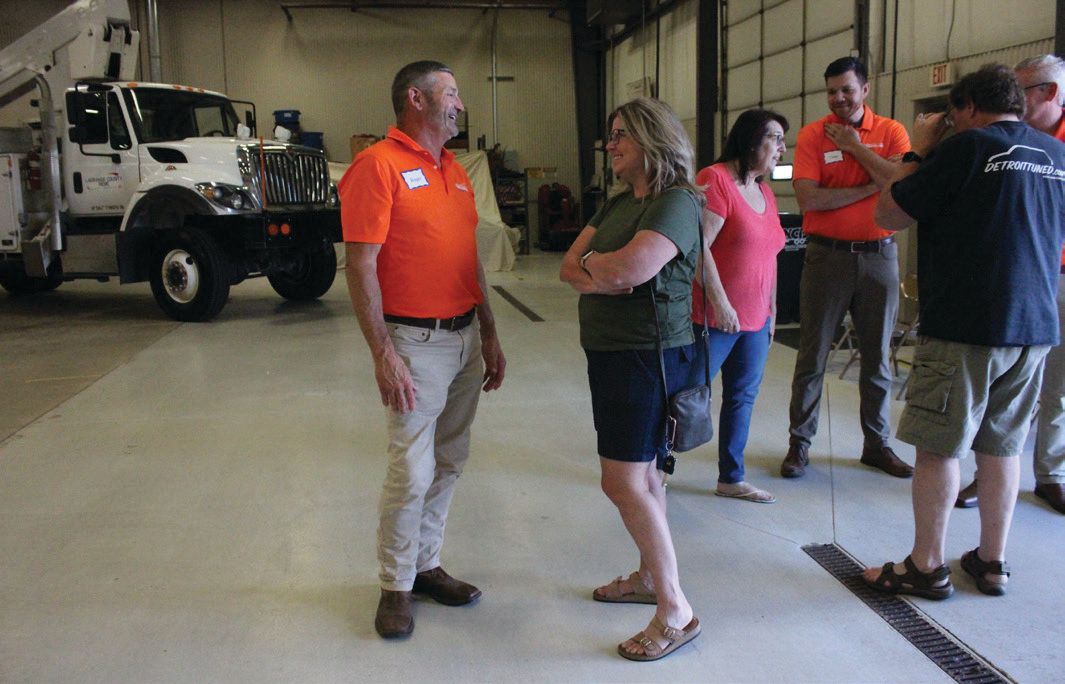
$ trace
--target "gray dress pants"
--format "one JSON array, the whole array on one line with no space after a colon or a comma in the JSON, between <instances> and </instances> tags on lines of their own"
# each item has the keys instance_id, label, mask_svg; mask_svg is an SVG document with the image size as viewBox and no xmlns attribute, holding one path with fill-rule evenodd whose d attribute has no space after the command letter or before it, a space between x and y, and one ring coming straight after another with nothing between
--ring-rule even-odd
<instances>
[{"instance_id":1,"label":"gray dress pants","mask_svg":"<svg viewBox=\"0 0 1065 684\"><path fill-rule=\"evenodd\" d=\"M865 448L887 446L890 435L890 395L892 378L889 362L891 336L896 322L899 299L899 281L896 243L884 245L877 251L851 253L808 241L800 289L800 342L793 379L790 409L790 444L809 446L817 430L824 375L827 358L845 314L849 310L857 334L860 357L859 383L861 424Z\"/></svg>"},{"instance_id":2,"label":"gray dress pants","mask_svg":"<svg viewBox=\"0 0 1065 684\"><path fill-rule=\"evenodd\" d=\"M1046 357L1041 394L1034 457L1034 468L1037 484L1056 484L1065 483L1065 276L1059 280L1057 299L1060 326L1063 337L1062 343L1050 350Z\"/></svg>"}]
</instances>

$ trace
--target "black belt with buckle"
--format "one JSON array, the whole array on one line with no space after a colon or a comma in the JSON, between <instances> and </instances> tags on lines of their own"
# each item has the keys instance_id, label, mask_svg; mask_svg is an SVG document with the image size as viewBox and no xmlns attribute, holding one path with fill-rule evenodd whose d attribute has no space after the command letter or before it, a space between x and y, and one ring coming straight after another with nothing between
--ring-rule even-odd
<instances>
[{"instance_id":1,"label":"black belt with buckle","mask_svg":"<svg viewBox=\"0 0 1065 684\"><path fill-rule=\"evenodd\" d=\"M464 314L444 319L407 317L388 314L384 314L384 320L389 323L411 326L435 330L459 331L469 326L472 322L476 311L476 306Z\"/></svg>"},{"instance_id":2,"label":"black belt with buckle","mask_svg":"<svg viewBox=\"0 0 1065 684\"><path fill-rule=\"evenodd\" d=\"M808 241L824 246L837 251L844 251L853 253L868 252L880 252L886 246L895 242L895 236L893 235L877 240L869 241L853 241L838 240L814 234L811 234L806 237Z\"/></svg>"}]
</instances>

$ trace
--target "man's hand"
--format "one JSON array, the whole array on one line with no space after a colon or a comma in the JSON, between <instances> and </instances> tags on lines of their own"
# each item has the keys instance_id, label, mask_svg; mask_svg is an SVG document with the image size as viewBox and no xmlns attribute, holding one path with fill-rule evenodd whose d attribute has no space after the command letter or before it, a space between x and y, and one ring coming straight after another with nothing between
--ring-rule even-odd
<instances>
[{"instance_id":1,"label":"man's hand","mask_svg":"<svg viewBox=\"0 0 1065 684\"><path fill-rule=\"evenodd\" d=\"M394 350L389 350L379 357L375 358L375 375L383 405L387 406L399 413L405 414L414 410L416 403L415 397L417 389L414 384L408 368Z\"/></svg>"},{"instance_id":2,"label":"man's hand","mask_svg":"<svg viewBox=\"0 0 1065 684\"><path fill-rule=\"evenodd\" d=\"M506 361L496 334L485 334L482 330L482 339L481 352L485 367L482 386L484 393L497 389L501 386L505 375Z\"/></svg>"},{"instance_id":3,"label":"man's hand","mask_svg":"<svg viewBox=\"0 0 1065 684\"><path fill-rule=\"evenodd\" d=\"M939 143L950 127L946 122L946 113L933 113L929 114L918 114L913 125L912 149L915 153L923 158Z\"/></svg>"},{"instance_id":4,"label":"man's hand","mask_svg":"<svg viewBox=\"0 0 1065 684\"><path fill-rule=\"evenodd\" d=\"M853 126L842 124L830 123L826 123L824 128L826 136L841 150L853 154L855 149L863 146L858 131Z\"/></svg>"}]
</instances>

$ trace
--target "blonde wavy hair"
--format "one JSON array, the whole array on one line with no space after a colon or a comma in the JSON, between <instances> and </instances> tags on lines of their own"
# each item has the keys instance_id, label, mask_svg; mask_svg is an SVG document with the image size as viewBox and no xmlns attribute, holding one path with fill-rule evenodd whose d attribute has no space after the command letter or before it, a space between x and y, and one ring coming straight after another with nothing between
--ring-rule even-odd
<instances>
[{"instance_id":1,"label":"blonde wavy hair","mask_svg":"<svg viewBox=\"0 0 1065 684\"><path fill-rule=\"evenodd\" d=\"M615 119L620 117L624 123L626 135L642 148L644 159L644 167L652 199L671 187L690 191L701 207L706 204L702 189L695 185L695 154L690 139L676 114L669 105L657 99L640 97L621 105L611 113L608 119L608 128L612 126ZM615 192L623 192L629 188L629 184L618 178Z\"/></svg>"}]
</instances>

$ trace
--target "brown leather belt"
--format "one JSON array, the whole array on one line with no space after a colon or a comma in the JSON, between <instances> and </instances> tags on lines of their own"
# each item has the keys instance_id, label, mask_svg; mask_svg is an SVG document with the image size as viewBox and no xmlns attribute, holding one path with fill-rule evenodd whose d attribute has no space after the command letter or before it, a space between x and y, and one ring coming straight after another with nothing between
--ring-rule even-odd
<instances>
[{"instance_id":1,"label":"brown leather belt","mask_svg":"<svg viewBox=\"0 0 1065 684\"><path fill-rule=\"evenodd\" d=\"M880 252L886 246L895 242L895 236L893 235L877 240L871 241L859 241L855 242L842 240L838 240L814 234L806 236L808 241L824 246L836 251L844 251L853 253L868 252Z\"/></svg>"},{"instance_id":2,"label":"brown leather belt","mask_svg":"<svg viewBox=\"0 0 1065 684\"><path fill-rule=\"evenodd\" d=\"M475 314L476 307L463 314L446 319L424 318L417 318L384 314L384 320L390 323L436 330L459 331L469 326L472 322Z\"/></svg>"}]
</instances>

